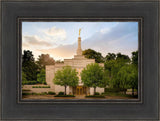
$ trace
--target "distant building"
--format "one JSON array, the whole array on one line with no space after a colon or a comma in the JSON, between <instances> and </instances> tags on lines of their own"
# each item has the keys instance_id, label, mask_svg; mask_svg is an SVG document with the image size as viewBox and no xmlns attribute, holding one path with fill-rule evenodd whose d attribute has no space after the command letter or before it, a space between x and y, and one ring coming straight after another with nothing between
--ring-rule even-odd
<instances>
[{"instance_id":1,"label":"distant building","mask_svg":"<svg viewBox=\"0 0 160 121\"><path fill-rule=\"evenodd\" d=\"M53 79L56 71L60 69L62 69L62 67L68 65L77 70L79 79L79 83L77 87L67 87L67 89L66 93L69 94L73 94L73 93L77 95L82 95L87 93L92 95L94 93L94 89L92 88L83 86L83 83L82 83L80 74L84 67L85 68L88 64L95 63L95 59L89 59L85 58L82 54L81 43L81 37L78 37L78 42L77 55L74 55L74 58L70 59L64 59L64 63L55 63L55 65L47 65L46 68L46 81L48 85L52 88L55 93L59 93L60 91L64 92L64 86L55 85L53 82ZM101 88L97 87L96 89L96 93L97 92L101 93L104 92L104 88ZM102 62L100 65L103 66L104 66Z\"/></svg>"}]
</instances>

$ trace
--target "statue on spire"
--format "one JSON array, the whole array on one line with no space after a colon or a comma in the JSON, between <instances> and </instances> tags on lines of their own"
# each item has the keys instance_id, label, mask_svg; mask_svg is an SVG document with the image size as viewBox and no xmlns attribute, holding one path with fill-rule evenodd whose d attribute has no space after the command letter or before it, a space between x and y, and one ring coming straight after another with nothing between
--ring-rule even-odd
<instances>
[{"instance_id":1,"label":"statue on spire","mask_svg":"<svg viewBox=\"0 0 160 121\"><path fill-rule=\"evenodd\" d=\"M78 42L77 55L82 55L81 42L81 37L80 36L81 32L81 28L80 27L79 32Z\"/></svg>"},{"instance_id":2,"label":"statue on spire","mask_svg":"<svg viewBox=\"0 0 160 121\"><path fill-rule=\"evenodd\" d=\"M81 27L79 30L79 37L81 32Z\"/></svg>"}]
</instances>

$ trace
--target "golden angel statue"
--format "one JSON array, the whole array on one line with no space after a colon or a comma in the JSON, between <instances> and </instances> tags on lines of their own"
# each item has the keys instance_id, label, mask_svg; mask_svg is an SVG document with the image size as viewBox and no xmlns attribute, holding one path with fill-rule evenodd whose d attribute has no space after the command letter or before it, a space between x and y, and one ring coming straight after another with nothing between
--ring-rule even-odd
<instances>
[{"instance_id":1,"label":"golden angel statue","mask_svg":"<svg viewBox=\"0 0 160 121\"><path fill-rule=\"evenodd\" d=\"M79 37L81 32L81 27L79 30Z\"/></svg>"}]
</instances>

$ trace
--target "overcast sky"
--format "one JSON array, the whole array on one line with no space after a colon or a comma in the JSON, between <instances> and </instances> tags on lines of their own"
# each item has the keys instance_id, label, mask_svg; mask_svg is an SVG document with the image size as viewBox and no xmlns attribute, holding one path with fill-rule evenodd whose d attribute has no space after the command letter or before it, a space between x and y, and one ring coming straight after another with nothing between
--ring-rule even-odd
<instances>
[{"instance_id":1,"label":"overcast sky","mask_svg":"<svg viewBox=\"0 0 160 121\"><path fill-rule=\"evenodd\" d=\"M33 52L35 59L41 54L48 54L56 60L73 58L73 57L76 53L79 28L81 28L82 49L84 50L90 48L102 53L103 56L107 55L107 53L116 53L121 52L122 54L126 54L130 56L132 51L136 51L138 48L138 22L23 22L22 25L22 50L30 50Z\"/></svg>"}]
</instances>

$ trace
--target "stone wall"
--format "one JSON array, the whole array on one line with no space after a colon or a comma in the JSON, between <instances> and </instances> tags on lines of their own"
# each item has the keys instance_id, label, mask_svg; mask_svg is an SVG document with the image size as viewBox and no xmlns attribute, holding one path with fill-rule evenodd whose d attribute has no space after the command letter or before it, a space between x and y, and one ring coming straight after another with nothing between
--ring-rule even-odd
<instances>
[{"instance_id":1,"label":"stone wall","mask_svg":"<svg viewBox=\"0 0 160 121\"><path fill-rule=\"evenodd\" d=\"M33 93L31 92L36 93L49 92L50 91L54 92L53 88L32 88L32 86L50 86L48 85L24 85L22 89L27 90L31 90L29 91L24 91L28 93Z\"/></svg>"}]
</instances>

